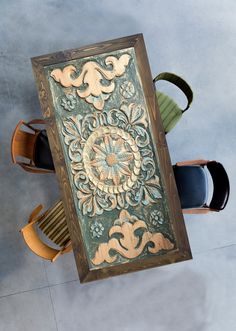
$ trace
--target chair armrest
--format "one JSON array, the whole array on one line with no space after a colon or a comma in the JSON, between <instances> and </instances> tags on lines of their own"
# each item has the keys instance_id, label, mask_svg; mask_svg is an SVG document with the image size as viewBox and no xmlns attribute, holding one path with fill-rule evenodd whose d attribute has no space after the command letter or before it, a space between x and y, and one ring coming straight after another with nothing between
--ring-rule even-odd
<instances>
[{"instance_id":1,"label":"chair armrest","mask_svg":"<svg viewBox=\"0 0 236 331\"><path fill-rule=\"evenodd\" d=\"M184 166L197 165L202 166L206 165L210 162L212 161L200 159L198 160L191 160L179 162L176 163L176 166Z\"/></svg>"},{"instance_id":2,"label":"chair armrest","mask_svg":"<svg viewBox=\"0 0 236 331\"><path fill-rule=\"evenodd\" d=\"M43 174L48 173L55 173L55 171L53 170L42 169L34 167L22 162L18 162L19 165L26 171L33 173Z\"/></svg>"},{"instance_id":3,"label":"chair armrest","mask_svg":"<svg viewBox=\"0 0 236 331\"><path fill-rule=\"evenodd\" d=\"M38 218L38 215L43 208L43 205L41 204L37 206L31 213L29 217L29 221L28 222L30 223L34 222L34 223L38 221L41 216L41 214Z\"/></svg>"},{"instance_id":4,"label":"chair armrest","mask_svg":"<svg viewBox=\"0 0 236 331\"><path fill-rule=\"evenodd\" d=\"M210 208L208 207L205 207L201 208L196 208L186 209L182 209L182 213L185 214L205 214L209 212L217 212L220 210Z\"/></svg>"},{"instance_id":5,"label":"chair armrest","mask_svg":"<svg viewBox=\"0 0 236 331\"><path fill-rule=\"evenodd\" d=\"M41 119L34 119L29 122L27 123L24 122L24 126L25 125L29 128L35 132L40 131L39 129L34 128L33 124L34 126L34 124L39 125L45 125L45 120Z\"/></svg>"},{"instance_id":6,"label":"chair armrest","mask_svg":"<svg viewBox=\"0 0 236 331\"><path fill-rule=\"evenodd\" d=\"M154 85L157 81L162 80L164 80L169 82L177 86L185 95L187 99L187 104L186 108L181 111L184 112L190 107L190 106L193 100L193 93L191 88L185 80L179 76L176 75L176 74L168 72L165 72L158 74L153 80Z\"/></svg>"},{"instance_id":7,"label":"chair armrest","mask_svg":"<svg viewBox=\"0 0 236 331\"><path fill-rule=\"evenodd\" d=\"M33 252L37 255L45 259L51 260L53 263L57 257L61 254L61 251L48 246L40 239L34 228L34 227L33 223L28 223L25 227L21 229L21 232L25 241L27 245L31 250Z\"/></svg>"}]
</instances>

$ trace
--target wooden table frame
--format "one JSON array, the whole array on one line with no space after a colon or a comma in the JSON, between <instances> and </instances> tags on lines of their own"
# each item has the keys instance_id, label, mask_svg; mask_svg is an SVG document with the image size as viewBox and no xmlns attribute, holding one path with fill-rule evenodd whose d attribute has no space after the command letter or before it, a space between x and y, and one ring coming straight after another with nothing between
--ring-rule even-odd
<instances>
[{"instance_id":1,"label":"wooden table frame","mask_svg":"<svg viewBox=\"0 0 236 331\"><path fill-rule=\"evenodd\" d=\"M60 184L61 193L73 246L75 258L81 283L121 274L185 260L191 259L191 253L177 191L170 158L163 128L154 92L154 88L144 42L142 34L131 36L92 45L76 49L32 58L32 64L38 90L41 107L43 112L43 116L46 122L47 131L56 171ZM165 187L169 213L172 223L176 244L175 249L164 255L157 256L155 255L142 260L132 260L128 263L110 266L104 268L91 270L88 263L81 232L74 203L65 161L61 144L55 120L53 100L48 80L44 72L44 68L50 65L101 54L130 47L134 48L140 77L152 126L151 128L158 155L163 186Z\"/></svg>"}]
</instances>

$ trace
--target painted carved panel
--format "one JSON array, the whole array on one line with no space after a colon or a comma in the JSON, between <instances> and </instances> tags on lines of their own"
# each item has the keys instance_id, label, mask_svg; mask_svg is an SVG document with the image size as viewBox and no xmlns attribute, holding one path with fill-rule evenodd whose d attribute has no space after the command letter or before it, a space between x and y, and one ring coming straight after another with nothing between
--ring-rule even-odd
<instances>
[{"instance_id":1,"label":"painted carved panel","mask_svg":"<svg viewBox=\"0 0 236 331\"><path fill-rule=\"evenodd\" d=\"M109 264L127 263L131 259L142 259L154 254L164 254L175 247L175 243L171 223L166 204L165 195L160 176L160 170L152 139L152 134L150 128L150 121L136 61L136 57L133 47L109 53L76 60L47 67L46 71L53 97L56 120L65 157L79 222L82 229L83 238L89 262L91 268L103 267Z\"/></svg>"},{"instance_id":2,"label":"painted carved panel","mask_svg":"<svg viewBox=\"0 0 236 331\"><path fill-rule=\"evenodd\" d=\"M33 66L44 116L46 120L49 138L55 165L62 192L64 205L78 269L82 282L102 278L112 275L192 258L180 208L167 146L159 114L154 102L155 97L142 34L77 49L43 56L33 59Z\"/></svg>"}]
</instances>

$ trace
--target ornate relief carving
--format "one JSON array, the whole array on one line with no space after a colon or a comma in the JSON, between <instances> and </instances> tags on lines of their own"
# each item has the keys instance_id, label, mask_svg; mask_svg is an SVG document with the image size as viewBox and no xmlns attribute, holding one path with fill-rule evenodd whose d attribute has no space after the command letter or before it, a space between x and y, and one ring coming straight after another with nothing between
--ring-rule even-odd
<instances>
[{"instance_id":1,"label":"ornate relief carving","mask_svg":"<svg viewBox=\"0 0 236 331\"><path fill-rule=\"evenodd\" d=\"M70 93L69 93L65 95L61 98L61 107L65 109L66 111L70 111L69 112L74 110L76 106L77 102L77 101L74 95Z\"/></svg>"},{"instance_id":2,"label":"ornate relief carving","mask_svg":"<svg viewBox=\"0 0 236 331\"><path fill-rule=\"evenodd\" d=\"M123 104L120 109L114 109L100 113L93 114L89 114L83 117L80 115L71 116L63 120L63 132L65 144L68 146L68 154L71 161L71 169L75 186L77 190L77 197L79 201L79 207L83 215L87 214L91 216L115 209L126 209L130 206L136 206L141 203L145 205L156 202L161 196L160 192L159 179L156 174L156 170L150 143L150 139L147 130L147 119L143 108L133 103L129 105Z\"/></svg>"},{"instance_id":3,"label":"ornate relief carving","mask_svg":"<svg viewBox=\"0 0 236 331\"><path fill-rule=\"evenodd\" d=\"M102 243L99 245L92 262L95 265L99 265L104 262L111 263L116 261L118 257L118 254L128 259L132 259L140 256L146 247L148 252L153 254L157 253L162 250L170 250L174 248L174 244L168 239L164 237L162 233L152 233L147 230L147 226L145 222L138 219L136 216L130 215L127 211L123 210L120 213L119 218L115 221L113 226L109 229L109 236L111 239L106 243ZM111 237L116 234L121 235L119 239ZM116 252L115 256L114 254L110 255L111 250ZM153 245L148 245L150 243ZM138 232L139 229L139 235Z\"/></svg>"},{"instance_id":4,"label":"ornate relief carving","mask_svg":"<svg viewBox=\"0 0 236 331\"><path fill-rule=\"evenodd\" d=\"M75 79L77 69L72 65L65 66L63 70L59 69L55 69L52 71L50 76L56 81L60 83L64 87L78 87L77 93L81 98L85 98L86 101L94 106L96 109L101 110L104 108L105 100L107 100L112 92L114 91L115 85L113 80L115 77L119 77L123 75L131 57L129 54L122 54L118 60L115 56L110 56L106 57L105 62L105 66L112 66L112 69L104 68L95 61L89 61L84 64L82 68L81 74ZM107 83L101 83L105 79Z\"/></svg>"},{"instance_id":5,"label":"ornate relief carving","mask_svg":"<svg viewBox=\"0 0 236 331\"><path fill-rule=\"evenodd\" d=\"M90 226L90 232L92 237L94 238L98 238L103 234L104 228L102 224L100 222L96 221Z\"/></svg>"},{"instance_id":6,"label":"ornate relief carving","mask_svg":"<svg viewBox=\"0 0 236 331\"><path fill-rule=\"evenodd\" d=\"M83 157L84 167L90 181L103 192L110 193L117 193L130 190L137 180L141 165L141 157L137 146L134 140L130 135L130 134L119 128L108 126L101 126L91 134L85 144L83 151Z\"/></svg>"},{"instance_id":7,"label":"ornate relief carving","mask_svg":"<svg viewBox=\"0 0 236 331\"><path fill-rule=\"evenodd\" d=\"M131 98L135 93L135 88L132 82L128 81L126 81L122 83L120 87L120 92L123 97L127 99Z\"/></svg>"}]
</instances>

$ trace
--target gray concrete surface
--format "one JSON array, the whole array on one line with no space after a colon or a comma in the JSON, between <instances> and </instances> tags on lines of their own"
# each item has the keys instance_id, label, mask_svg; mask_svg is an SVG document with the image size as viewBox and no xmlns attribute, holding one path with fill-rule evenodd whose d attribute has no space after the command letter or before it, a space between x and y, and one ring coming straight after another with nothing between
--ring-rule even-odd
<instances>
[{"instance_id":1,"label":"gray concrete surface","mask_svg":"<svg viewBox=\"0 0 236 331\"><path fill-rule=\"evenodd\" d=\"M0 173L1 177L0 194L0 331L6 331L73 331L101 330L138 331L154 330L163 331L236 331L236 220L235 192L236 110L236 20L236 2L231 0L132 1L74 1L49 0L45 1L27 0L18 1L0 0ZM180 160L199 158L216 159L223 163L229 174L231 185L231 196L227 207L223 212L204 216L191 216L185 218L194 260L84 285L80 285L72 253L63 257L53 264L41 260L26 248L18 231L25 223L32 208L40 202L49 207L59 196L57 181L54 175L30 175L10 163L10 142L13 129L20 119L28 120L41 116L37 94L30 63L30 57L133 34L143 31L153 76L162 71L173 71L185 77L194 90L194 103L178 125L167 137L173 164ZM182 95L175 89L162 84L162 88L173 94L180 104L184 105L185 101Z\"/></svg>"}]
</instances>

